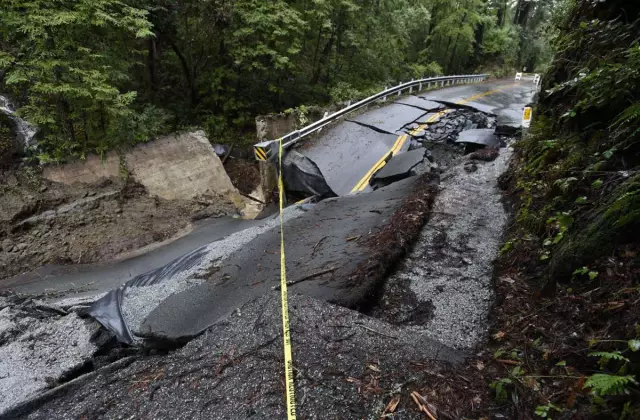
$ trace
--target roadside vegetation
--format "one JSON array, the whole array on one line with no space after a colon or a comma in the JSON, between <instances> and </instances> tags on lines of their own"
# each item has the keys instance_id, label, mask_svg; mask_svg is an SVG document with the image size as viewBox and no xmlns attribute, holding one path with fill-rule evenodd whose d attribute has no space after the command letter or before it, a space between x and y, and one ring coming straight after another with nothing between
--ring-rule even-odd
<instances>
[{"instance_id":1,"label":"roadside vegetation","mask_svg":"<svg viewBox=\"0 0 640 420\"><path fill-rule=\"evenodd\" d=\"M640 229L640 56L640 3L628 1L580 2L572 9L555 42L558 52L543 79L543 86L530 135L519 143L517 160L505 180L515 204L514 224L503 250L497 281L499 300L494 320L492 369L488 373L495 401L514 414L540 418L640 418L640 259L638 233Z\"/></svg>"},{"instance_id":2,"label":"roadside vegetation","mask_svg":"<svg viewBox=\"0 0 640 420\"><path fill-rule=\"evenodd\" d=\"M67 1L35 0L5 0L0 11L0 92L11 97L24 118L40 127L37 161L57 161L139 143L163 132L201 125L216 142L240 143L252 141L255 115L297 107L356 99L388 85L418 77L488 71L497 76L512 75L515 69L540 70L549 60L552 52L547 42L554 34L553 19L565 6L566 0L515 1L499 0L209 0L205 1L185 0L89 0Z\"/></svg>"}]
</instances>

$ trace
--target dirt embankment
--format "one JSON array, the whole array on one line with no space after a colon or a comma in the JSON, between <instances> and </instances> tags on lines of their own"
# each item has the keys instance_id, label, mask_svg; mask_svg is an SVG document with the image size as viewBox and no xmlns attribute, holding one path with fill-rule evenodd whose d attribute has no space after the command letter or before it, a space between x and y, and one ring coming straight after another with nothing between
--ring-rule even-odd
<instances>
[{"instance_id":1,"label":"dirt embankment","mask_svg":"<svg viewBox=\"0 0 640 420\"><path fill-rule=\"evenodd\" d=\"M189 229L192 220L235 213L235 206L221 197L204 196L191 200L164 200L149 195L143 186L133 182L114 178L106 179L94 185L76 184L71 186L47 181L42 178L37 167L24 167L20 169L0 173L0 279L11 277L46 264L80 264L107 261L152 243L167 240Z\"/></svg>"}]
</instances>

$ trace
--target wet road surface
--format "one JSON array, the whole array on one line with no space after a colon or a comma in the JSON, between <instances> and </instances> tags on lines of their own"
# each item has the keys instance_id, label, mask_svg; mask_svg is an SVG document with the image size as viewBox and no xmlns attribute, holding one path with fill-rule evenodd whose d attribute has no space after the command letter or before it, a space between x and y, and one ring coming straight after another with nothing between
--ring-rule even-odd
<instances>
[{"instance_id":1,"label":"wet road surface","mask_svg":"<svg viewBox=\"0 0 640 420\"><path fill-rule=\"evenodd\" d=\"M482 111L496 114L499 121L519 123L522 109L532 99L535 88L530 81L499 80L470 85L463 85L422 92L403 97L389 97L383 105L359 115L351 117L324 131L317 138L302 144L298 149L317 163L332 188L341 196L360 191L370 191L369 179L377 169L381 168L391 153L396 154L408 150L410 135L403 134L403 128L413 123L432 121L440 115L436 110L443 106L436 101L459 103L475 107ZM0 285L0 289L10 289L22 293L38 294L55 292L54 296L63 297L71 296L80 297L97 295L119 286L133 277L160 267L177 258L202 246L228 236L235 232L260 225L261 221L249 221L224 218L210 220L196 228L192 233L142 255L116 262L72 267L44 267L29 273L5 280Z\"/></svg>"},{"instance_id":2,"label":"wet road surface","mask_svg":"<svg viewBox=\"0 0 640 420\"><path fill-rule=\"evenodd\" d=\"M3 280L0 284L0 290L10 289L17 293L32 294L53 293L60 298L72 296L77 298L96 295L120 286L128 280L138 275L162 266L175 259L199 247L220 239L240 230L258 225L262 221L254 220L245 220L228 217L207 220L197 223L193 231L187 235L159 247L144 254L114 262L101 264L89 264L77 266L46 266L25 274Z\"/></svg>"},{"instance_id":3,"label":"wet road surface","mask_svg":"<svg viewBox=\"0 0 640 420\"><path fill-rule=\"evenodd\" d=\"M493 81L476 84L455 86L442 89L422 92L399 98L389 97L386 104L339 123L306 144L299 146L300 151L316 162L333 190L339 195L346 195L355 192L368 190L368 180L375 171L384 165L384 159L390 152L399 153L408 150L408 137L402 138L402 128L414 122L425 123L437 117L436 109L439 101L470 106L484 112L495 114L498 118L498 124L519 124L523 107L532 100L536 88L530 81L526 80L515 82L510 79Z\"/></svg>"}]
</instances>

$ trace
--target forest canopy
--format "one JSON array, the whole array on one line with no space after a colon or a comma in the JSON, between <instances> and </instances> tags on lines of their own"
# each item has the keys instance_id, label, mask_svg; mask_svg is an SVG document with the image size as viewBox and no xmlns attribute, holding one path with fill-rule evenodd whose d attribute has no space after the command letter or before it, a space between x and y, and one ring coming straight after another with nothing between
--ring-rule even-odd
<instances>
[{"instance_id":1,"label":"forest canopy","mask_svg":"<svg viewBox=\"0 0 640 420\"><path fill-rule=\"evenodd\" d=\"M307 104L319 104L355 99L389 84L417 77L487 71L501 77L525 66L528 71L541 70L551 55L548 41L555 31L554 19L568 3L562 0L145 0L5 0L0 15L0 93L13 99L23 117L40 127L38 158L43 161L56 161L134 144L170 130L193 126L204 127L213 140L231 142L251 134L255 115Z\"/></svg>"}]
</instances>

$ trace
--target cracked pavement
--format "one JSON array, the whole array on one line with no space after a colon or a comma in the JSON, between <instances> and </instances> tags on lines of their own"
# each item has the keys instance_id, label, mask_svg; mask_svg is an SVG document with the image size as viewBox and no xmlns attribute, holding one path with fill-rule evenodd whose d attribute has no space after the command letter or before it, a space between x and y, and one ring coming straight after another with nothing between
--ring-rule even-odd
<instances>
[{"instance_id":1,"label":"cracked pavement","mask_svg":"<svg viewBox=\"0 0 640 420\"><path fill-rule=\"evenodd\" d=\"M457 364L484 334L491 299L491 265L506 220L495 181L510 157L504 150L495 162L474 162L472 166L442 150L452 167L442 178L433 213L425 229L414 229L419 241L379 293L378 304L365 310L370 316L325 302L347 303L334 297L345 295L344 273L291 286L290 306L299 416L306 418L377 418L392 395L406 391L412 382L425 379L425 369L414 368L433 362ZM8 418L231 418L278 418L284 415L280 298L272 288L279 268L275 251L280 230L273 228L247 242L192 287L169 296L154 311L146 312L138 332L154 338L189 336L205 331L180 349L163 356L139 356L121 360L120 364L91 372L21 404L3 415ZM432 118L442 107L440 102L465 100L467 105L495 114L499 121L519 121L520 107L532 100L531 84L496 81L473 85L463 85L406 97L385 107L376 108L324 130L321 135L297 149L319 164L330 186L340 195L347 195L365 172L397 142L397 137ZM345 268L352 267L365 260L357 242L388 220L400 200L392 198L373 207L374 193L326 200L315 206L307 218L294 219L284 229L297 235L287 246L296 270L313 274L331 267L347 244ZM322 223L343 201L341 221L330 222L331 231ZM405 196L410 195L404 186L413 183L414 178L392 185ZM304 257L317 252L320 256L312 265L305 264ZM436 147L426 147L438 165L440 150ZM421 414L406 411L404 418L423 418ZM506 90L489 95L483 94L506 84ZM406 141L398 151L405 152L411 143ZM340 239L323 241L326 235ZM351 224L361 223L355 232Z\"/></svg>"},{"instance_id":2,"label":"cracked pavement","mask_svg":"<svg viewBox=\"0 0 640 420\"><path fill-rule=\"evenodd\" d=\"M442 102L454 103L464 101L464 105L497 116L498 124L520 124L522 109L526 104L532 101L535 88L529 80L515 83L511 80L496 80L475 84L454 86L397 98L389 95L387 102L362 114L339 123L324 131L317 137L299 146L299 150L317 164L333 190L339 195L347 195L374 164L391 149L405 126L414 122L424 123L428 118L435 114L432 110L440 108ZM405 142L399 152L408 151L409 142Z\"/></svg>"}]
</instances>

